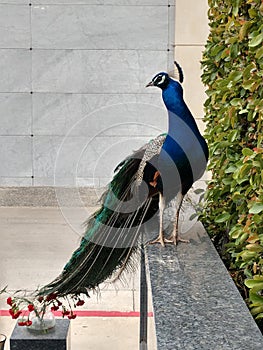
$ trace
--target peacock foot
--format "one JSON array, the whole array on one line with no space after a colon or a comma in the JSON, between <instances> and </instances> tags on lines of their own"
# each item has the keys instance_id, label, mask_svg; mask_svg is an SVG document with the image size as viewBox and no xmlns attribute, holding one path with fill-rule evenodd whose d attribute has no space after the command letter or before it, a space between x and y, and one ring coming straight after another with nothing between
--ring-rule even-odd
<instances>
[{"instance_id":1,"label":"peacock foot","mask_svg":"<svg viewBox=\"0 0 263 350\"><path fill-rule=\"evenodd\" d=\"M168 239L168 241L174 244L175 245L176 245L180 242L185 243L190 243L190 241L186 239L184 239L177 235L171 235Z\"/></svg>"},{"instance_id":2,"label":"peacock foot","mask_svg":"<svg viewBox=\"0 0 263 350\"><path fill-rule=\"evenodd\" d=\"M154 240L149 242L149 244L155 244L160 243L164 248L165 244L165 243L169 243L170 244L174 242L166 238L162 235L160 235Z\"/></svg>"}]
</instances>

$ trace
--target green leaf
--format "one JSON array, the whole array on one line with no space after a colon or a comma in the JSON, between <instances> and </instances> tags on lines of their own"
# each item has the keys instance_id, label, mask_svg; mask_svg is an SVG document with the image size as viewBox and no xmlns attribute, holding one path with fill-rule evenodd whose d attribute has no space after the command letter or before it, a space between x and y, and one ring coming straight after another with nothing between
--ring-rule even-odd
<instances>
[{"instance_id":1,"label":"green leaf","mask_svg":"<svg viewBox=\"0 0 263 350\"><path fill-rule=\"evenodd\" d=\"M238 259L239 257L243 258L241 259L245 261L250 261L254 259L257 254L256 252L252 252L247 250L242 250L241 252L237 254Z\"/></svg>"},{"instance_id":2,"label":"green leaf","mask_svg":"<svg viewBox=\"0 0 263 350\"><path fill-rule=\"evenodd\" d=\"M252 315L256 315L262 313L263 311L263 306L255 306L257 307L252 307L251 311Z\"/></svg>"},{"instance_id":3,"label":"green leaf","mask_svg":"<svg viewBox=\"0 0 263 350\"><path fill-rule=\"evenodd\" d=\"M245 156L250 156L254 154L253 150L252 150L248 148L244 148L243 150L242 148L242 154Z\"/></svg>"},{"instance_id":4,"label":"green leaf","mask_svg":"<svg viewBox=\"0 0 263 350\"><path fill-rule=\"evenodd\" d=\"M235 165L231 164L225 171L225 173L228 173L226 174L231 173L232 173L236 171L237 167ZM232 182L232 179L231 180Z\"/></svg>"},{"instance_id":5,"label":"green leaf","mask_svg":"<svg viewBox=\"0 0 263 350\"><path fill-rule=\"evenodd\" d=\"M261 48L257 50L255 58L256 57L257 59L261 59L263 56L263 47L261 47Z\"/></svg>"},{"instance_id":6,"label":"green leaf","mask_svg":"<svg viewBox=\"0 0 263 350\"><path fill-rule=\"evenodd\" d=\"M260 252L262 252L263 251L263 247L260 245L256 243L252 243L248 245L247 244L246 248L251 251Z\"/></svg>"},{"instance_id":7,"label":"green leaf","mask_svg":"<svg viewBox=\"0 0 263 350\"><path fill-rule=\"evenodd\" d=\"M234 142L239 134L239 130L236 129L236 130L231 131L229 135L228 139L230 142Z\"/></svg>"},{"instance_id":8,"label":"green leaf","mask_svg":"<svg viewBox=\"0 0 263 350\"><path fill-rule=\"evenodd\" d=\"M239 32L239 39L242 41L247 35L248 31L249 27L250 29L251 23L252 22L246 21L242 26Z\"/></svg>"},{"instance_id":9,"label":"green leaf","mask_svg":"<svg viewBox=\"0 0 263 350\"><path fill-rule=\"evenodd\" d=\"M262 43L263 39L263 33L260 33L249 41L249 47L255 47Z\"/></svg>"},{"instance_id":10,"label":"green leaf","mask_svg":"<svg viewBox=\"0 0 263 350\"><path fill-rule=\"evenodd\" d=\"M258 306L263 305L263 296L258 295L260 294L254 293L253 294L250 290L250 296L249 294L250 300L253 304L253 306Z\"/></svg>"},{"instance_id":11,"label":"green leaf","mask_svg":"<svg viewBox=\"0 0 263 350\"><path fill-rule=\"evenodd\" d=\"M239 237L243 234L243 230L239 227L235 227L235 226L230 230L229 235L231 238L236 239Z\"/></svg>"},{"instance_id":12,"label":"green leaf","mask_svg":"<svg viewBox=\"0 0 263 350\"><path fill-rule=\"evenodd\" d=\"M227 221L232 216L228 213L224 213L219 215L215 218L215 222L218 223L222 223Z\"/></svg>"},{"instance_id":13,"label":"green leaf","mask_svg":"<svg viewBox=\"0 0 263 350\"><path fill-rule=\"evenodd\" d=\"M238 98L233 98L235 99L232 99L230 103L231 103L232 106L235 106L242 105L242 99Z\"/></svg>"},{"instance_id":14,"label":"green leaf","mask_svg":"<svg viewBox=\"0 0 263 350\"><path fill-rule=\"evenodd\" d=\"M262 285L263 287L263 279L257 279L253 278L255 279L248 279L244 281L245 285L249 288L253 288L253 287Z\"/></svg>"},{"instance_id":15,"label":"green leaf","mask_svg":"<svg viewBox=\"0 0 263 350\"><path fill-rule=\"evenodd\" d=\"M257 17L258 13L256 9L254 8L250 8L248 11L250 18L254 18Z\"/></svg>"},{"instance_id":16,"label":"green leaf","mask_svg":"<svg viewBox=\"0 0 263 350\"><path fill-rule=\"evenodd\" d=\"M262 210L263 212L263 203L257 202L255 202L249 210L249 213L252 214L259 214Z\"/></svg>"}]
</instances>

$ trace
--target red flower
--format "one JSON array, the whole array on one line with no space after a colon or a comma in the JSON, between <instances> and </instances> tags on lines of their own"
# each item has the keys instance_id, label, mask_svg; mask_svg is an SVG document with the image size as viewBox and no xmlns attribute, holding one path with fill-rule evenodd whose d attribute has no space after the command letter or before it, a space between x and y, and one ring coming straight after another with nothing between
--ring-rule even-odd
<instances>
[{"instance_id":1,"label":"red flower","mask_svg":"<svg viewBox=\"0 0 263 350\"><path fill-rule=\"evenodd\" d=\"M25 323L26 326L31 326L32 325L32 321L31 320L27 320Z\"/></svg>"},{"instance_id":2,"label":"red flower","mask_svg":"<svg viewBox=\"0 0 263 350\"><path fill-rule=\"evenodd\" d=\"M69 315L68 314L68 319L75 319L77 315L72 313Z\"/></svg>"},{"instance_id":3,"label":"red flower","mask_svg":"<svg viewBox=\"0 0 263 350\"><path fill-rule=\"evenodd\" d=\"M11 306L12 306L13 301L11 297L8 297L7 300L7 304Z\"/></svg>"},{"instance_id":4,"label":"red flower","mask_svg":"<svg viewBox=\"0 0 263 350\"><path fill-rule=\"evenodd\" d=\"M26 322L25 321L21 321L17 323L19 324L17 325L22 326L26 326Z\"/></svg>"},{"instance_id":5,"label":"red flower","mask_svg":"<svg viewBox=\"0 0 263 350\"><path fill-rule=\"evenodd\" d=\"M59 310L59 306L58 306L55 305L51 307L51 311L55 311Z\"/></svg>"},{"instance_id":6,"label":"red flower","mask_svg":"<svg viewBox=\"0 0 263 350\"><path fill-rule=\"evenodd\" d=\"M34 305L33 304L29 304L28 307L29 312L35 311L34 310Z\"/></svg>"},{"instance_id":7,"label":"red flower","mask_svg":"<svg viewBox=\"0 0 263 350\"><path fill-rule=\"evenodd\" d=\"M13 309L9 309L9 312L12 317L12 319L16 319L21 315L22 311L18 310L17 312L14 312Z\"/></svg>"},{"instance_id":8,"label":"red flower","mask_svg":"<svg viewBox=\"0 0 263 350\"><path fill-rule=\"evenodd\" d=\"M76 302L76 306L81 306L85 304L85 301L80 299L79 299L77 303Z\"/></svg>"},{"instance_id":9,"label":"red flower","mask_svg":"<svg viewBox=\"0 0 263 350\"><path fill-rule=\"evenodd\" d=\"M57 293L49 293L51 294L47 295L46 300L47 302L53 300L55 300L57 297Z\"/></svg>"}]
</instances>

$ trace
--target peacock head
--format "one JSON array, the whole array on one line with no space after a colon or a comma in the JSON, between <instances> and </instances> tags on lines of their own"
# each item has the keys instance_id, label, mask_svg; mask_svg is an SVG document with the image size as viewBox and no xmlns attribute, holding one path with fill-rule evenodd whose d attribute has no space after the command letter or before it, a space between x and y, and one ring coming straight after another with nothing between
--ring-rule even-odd
<instances>
[{"instance_id":1,"label":"peacock head","mask_svg":"<svg viewBox=\"0 0 263 350\"><path fill-rule=\"evenodd\" d=\"M181 67L175 60L174 62L177 72L173 72L170 74L169 74L165 72L161 72L154 76L151 82L149 82L145 87L154 86L161 88L162 90L166 88L168 85L171 79L175 78L176 79L177 78L181 84L183 82L184 78L183 72Z\"/></svg>"},{"instance_id":2,"label":"peacock head","mask_svg":"<svg viewBox=\"0 0 263 350\"><path fill-rule=\"evenodd\" d=\"M152 81L147 84L146 87L153 86L160 87L158 88L165 89L169 83L170 79L169 74L165 72L161 72L159 73L153 77Z\"/></svg>"}]
</instances>

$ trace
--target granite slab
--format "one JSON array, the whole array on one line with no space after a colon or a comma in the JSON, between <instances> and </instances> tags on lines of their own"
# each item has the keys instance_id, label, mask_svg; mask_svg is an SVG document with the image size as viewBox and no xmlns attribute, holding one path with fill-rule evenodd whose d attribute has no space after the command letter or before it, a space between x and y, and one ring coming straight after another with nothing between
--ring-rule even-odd
<instances>
[{"instance_id":1,"label":"granite slab","mask_svg":"<svg viewBox=\"0 0 263 350\"><path fill-rule=\"evenodd\" d=\"M55 327L46 333L39 333L32 331L30 331L24 327L21 327L16 324L10 339L10 350L70 350L70 321L67 319L57 319Z\"/></svg>"},{"instance_id":2,"label":"granite slab","mask_svg":"<svg viewBox=\"0 0 263 350\"><path fill-rule=\"evenodd\" d=\"M189 244L181 243L176 247L170 245L163 248L159 245L147 245L146 250L150 279L157 338L158 350L238 350L261 350L263 346L263 337L244 302L203 227L200 223L196 223L184 237L191 239Z\"/></svg>"}]
</instances>

